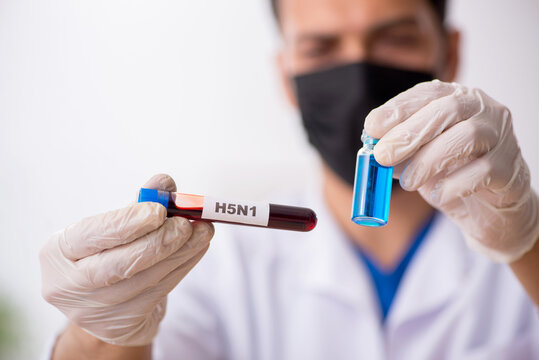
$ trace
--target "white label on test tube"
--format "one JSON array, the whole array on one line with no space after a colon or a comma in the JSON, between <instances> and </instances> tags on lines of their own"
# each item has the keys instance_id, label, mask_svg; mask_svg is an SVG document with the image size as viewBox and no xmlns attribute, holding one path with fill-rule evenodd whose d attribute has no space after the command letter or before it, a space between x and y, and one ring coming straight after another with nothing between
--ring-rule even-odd
<instances>
[{"instance_id":1,"label":"white label on test tube","mask_svg":"<svg viewBox=\"0 0 539 360\"><path fill-rule=\"evenodd\" d=\"M269 204L260 202L236 201L232 201L205 196L201 219L224 221L263 226L267 226L269 221Z\"/></svg>"}]
</instances>

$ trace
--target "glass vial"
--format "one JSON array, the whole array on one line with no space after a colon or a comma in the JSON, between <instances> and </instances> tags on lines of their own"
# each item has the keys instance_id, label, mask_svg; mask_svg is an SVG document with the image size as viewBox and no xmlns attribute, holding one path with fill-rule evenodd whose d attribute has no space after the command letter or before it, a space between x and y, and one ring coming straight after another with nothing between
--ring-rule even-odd
<instances>
[{"instance_id":1,"label":"glass vial","mask_svg":"<svg viewBox=\"0 0 539 360\"><path fill-rule=\"evenodd\" d=\"M353 194L353 199L351 219L354 223L365 226L376 227L387 225L390 203L390 199L392 184L393 167L385 167L379 164L375 159L373 154L373 150L378 140L371 137L363 130L361 138L363 146L357 153L356 169Z\"/></svg>"}]
</instances>

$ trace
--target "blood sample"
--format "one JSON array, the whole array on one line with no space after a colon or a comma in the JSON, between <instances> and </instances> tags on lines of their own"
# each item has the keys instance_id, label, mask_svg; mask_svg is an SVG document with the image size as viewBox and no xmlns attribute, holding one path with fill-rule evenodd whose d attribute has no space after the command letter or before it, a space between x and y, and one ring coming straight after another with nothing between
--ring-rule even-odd
<instances>
[{"instance_id":1,"label":"blood sample","mask_svg":"<svg viewBox=\"0 0 539 360\"><path fill-rule=\"evenodd\" d=\"M264 203L260 202L232 201L205 196L163 191L152 189L140 188L138 202L157 202L167 207L167 217L180 216L192 220L199 220L270 228L305 232L311 230L316 226L317 220L315 212L308 208Z\"/></svg>"}]
</instances>

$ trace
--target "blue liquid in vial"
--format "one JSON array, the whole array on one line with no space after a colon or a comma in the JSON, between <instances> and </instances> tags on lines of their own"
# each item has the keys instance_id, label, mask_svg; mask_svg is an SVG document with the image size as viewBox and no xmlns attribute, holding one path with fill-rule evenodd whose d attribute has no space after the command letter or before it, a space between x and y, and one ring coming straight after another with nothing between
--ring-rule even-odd
<instances>
[{"instance_id":1,"label":"blue liquid in vial","mask_svg":"<svg viewBox=\"0 0 539 360\"><path fill-rule=\"evenodd\" d=\"M373 227L383 226L387 224L389 211L392 180L393 167L385 167L376 162L373 154L366 154L357 156L356 178L355 179L351 220L356 224Z\"/></svg>"}]
</instances>

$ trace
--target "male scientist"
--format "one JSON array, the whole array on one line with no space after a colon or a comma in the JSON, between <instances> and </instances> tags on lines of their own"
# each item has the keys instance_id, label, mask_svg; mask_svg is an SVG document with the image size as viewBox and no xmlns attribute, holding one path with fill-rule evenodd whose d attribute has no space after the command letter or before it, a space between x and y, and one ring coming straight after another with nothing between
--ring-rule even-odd
<instances>
[{"instance_id":1,"label":"male scientist","mask_svg":"<svg viewBox=\"0 0 539 360\"><path fill-rule=\"evenodd\" d=\"M139 203L80 221L53 235L40 252L43 297L65 314L69 322L48 351L52 359L402 359L539 359L539 203L537 194L530 188L530 173L515 138L510 111L482 91L453 83L459 62L459 33L444 26L445 0L275 0L273 4L282 39L278 62L289 101L299 108L309 140L321 156L322 167L319 186L286 201L318 210L319 226L309 234L231 226L219 228L210 248L214 227L208 223L166 217L165 207L156 203ZM380 139L373 152L380 165L396 167L388 226L381 228L361 227L350 221L355 160L363 127L370 136ZM172 191L177 188L172 178L157 174L145 186Z\"/></svg>"}]
</instances>

